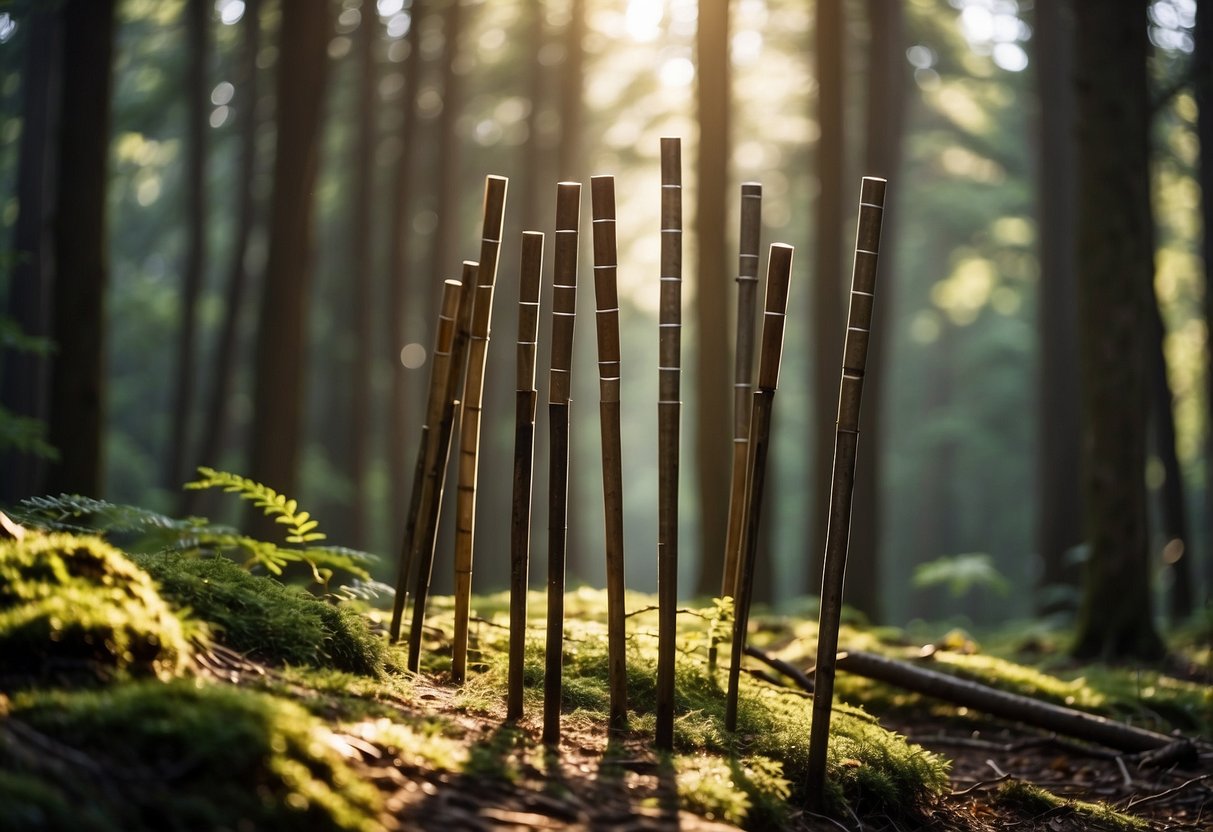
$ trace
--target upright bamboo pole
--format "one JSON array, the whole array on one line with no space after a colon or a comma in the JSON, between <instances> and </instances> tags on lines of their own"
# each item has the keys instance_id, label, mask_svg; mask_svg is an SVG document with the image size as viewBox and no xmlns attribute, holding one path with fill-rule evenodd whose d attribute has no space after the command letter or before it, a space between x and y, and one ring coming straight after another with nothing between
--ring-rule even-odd
<instances>
[{"instance_id":1,"label":"upright bamboo pole","mask_svg":"<svg viewBox=\"0 0 1213 832\"><path fill-rule=\"evenodd\" d=\"M417 526L414 531L409 558L416 567L412 624L409 635L408 670L418 672L426 606L431 581L438 527L449 459L454 422L460 404L457 398L466 365L467 346L470 338L473 297L478 278L479 265L473 261L464 261L461 284L459 310L452 349L443 410L434 442L434 455L427 459Z\"/></svg>"},{"instance_id":2,"label":"upright bamboo pole","mask_svg":"<svg viewBox=\"0 0 1213 832\"><path fill-rule=\"evenodd\" d=\"M787 300L793 254L792 246L777 243L771 245L768 258L767 288L759 363L757 387L753 394L749 443L747 508L743 536L743 555L739 573L726 707L726 729L736 731L740 672L748 625L749 608L752 597L755 565L773 402L777 386L782 351Z\"/></svg>"},{"instance_id":3,"label":"upright bamboo pole","mask_svg":"<svg viewBox=\"0 0 1213 832\"><path fill-rule=\"evenodd\" d=\"M455 583L455 606L451 680L462 683L466 674L469 611L470 605L480 433L485 370L490 333L492 302L499 256L508 182L505 177L489 175L485 180L480 261L473 310L471 338L469 343L468 366L463 389L456 502L456 531L454 555Z\"/></svg>"},{"instance_id":4,"label":"upright bamboo pole","mask_svg":"<svg viewBox=\"0 0 1213 832\"><path fill-rule=\"evenodd\" d=\"M534 439L537 400L536 381L536 355L540 302L540 286L544 237L541 232L525 231L522 236L518 314L516 406L511 535L510 610L510 631L508 665L507 719L520 719L523 715L523 683L525 656Z\"/></svg>"},{"instance_id":5,"label":"upright bamboo pole","mask_svg":"<svg viewBox=\"0 0 1213 832\"><path fill-rule=\"evenodd\" d=\"M661 220L659 324L658 459L659 516L658 567L658 666L655 740L658 748L670 750L673 742L674 688L678 553L678 501L680 422L682 234L681 157L680 138L663 137L660 142L661 156Z\"/></svg>"},{"instance_id":6,"label":"upright bamboo pole","mask_svg":"<svg viewBox=\"0 0 1213 832\"><path fill-rule=\"evenodd\" d=\"M847 331L844 344L830 503L819 615L819 630L812 719L807 770L807 793L811 805L820 809L823 795L844 576L849 539L862 391L871 323L886 186L886 179L865 176L862 180Z\"/></svg>"},{"instance_id":7,"label":"upright bamboo pole","mask_svg":"<svg viewBox=\"0 0 1213 832\"><path fill-rule=\"evenodd\" d=\"M748 182L741 185L740 233L735 363L734 383L733 448L730 498L721 597L735 597L746 509L747 473L755 333L755 316L757 304L759 252L761 224L762 187L760 183Z\"/></svg>"},{"instance_id":8,"label":"upright bamboo pole","mask_svg":"<svg viewBox=\"0 0 1213 832\"><path fill-rule=\"evenodd\" d=\"M562 684L562 661L569 462L569 419L571 380L570 376L576 305L577 266L581 184L576 182L558 182L553 275L552 352L549 384L550 466L549 547L544 695L544 720L542 740L548 746L559 745Z\"/></svg>"},{"instance_id":9,"label":"upright bamboo pole","mask_svg":"<svg viewBox=\"0 0 1213 832\"><path fill-rule=\"evenodd\" d=\"M625 586L624 565L623 488L621 437L620 390L621 365L617 279L616 213L614 177L608 175L591 177L591 190L596 319L600 389L600 412L603 472L608 612L608 676L610 695L610 726L617 730L626 728L627 708Z\"/></svg>"},{"instance_id":10,"label":"upright bamboo pole","mask_svg":"<svg viewBox=\"0 0 1213 832\"><path fill-rule=\"evenodd\" d=\"M443 286L440 311L436 329L425 421L422 426L406 528L399 555L395 598L390 629L391 642L398 642L400 626L407 595L407 584L414 562L412 558L412 545L424 488L427 464L437 452L437 430L443 414L451 367L451 354L461 298L462 298L460 281L446 280Z\"/></svg>"}]
</instances>

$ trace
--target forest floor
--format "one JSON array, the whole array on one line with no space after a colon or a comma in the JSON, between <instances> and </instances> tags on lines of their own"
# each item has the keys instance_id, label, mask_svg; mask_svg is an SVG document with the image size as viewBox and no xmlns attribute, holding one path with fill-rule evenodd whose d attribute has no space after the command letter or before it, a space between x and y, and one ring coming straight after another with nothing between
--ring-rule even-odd
<instances>
[{"instance_id":1,"label":"forest floor","mask_svg":"<svg viewBox=\"0 0 1213 832\"><path fill-rule=\"evenodd\" d=\"M724 667L709 660L713 643L727 657L728 604L681 610L674 755L652 750L656 616L652 597L628 594L628 731L606 731L605 593L581 588L566 597L562 742L548 749L541 742L544 595L531 593L524 719L504 720L507 597L476 597L467 682L450 682L451 598L431 597L419 674L404 673L405 647L385 644L382 612L357 602L329 603L249 573L226 559L164 553L128 555L91 537L32 533L25 542L0 543L0 829L110 832L142 829L489 830L946 830L950 832L1213 829L1213 678L1207 627L1176 635L1172 662L1164 668L1077 666L1065 659L1065 632L1009 631L979 646L967 633L951 632L932 639L850 623L841 634L844 649L876 652L1016 693L1196 740L1196 753L1182 764L1145 765L1141 757L1087 745L840 672L828 771L827 817L806 811L803 791L810 699L797 685L748 659L736 735L722 729ZM750 643L796 668L808 668L817 636L812 619L759 613L752 617Z\"/></svg>"}]
</instances>

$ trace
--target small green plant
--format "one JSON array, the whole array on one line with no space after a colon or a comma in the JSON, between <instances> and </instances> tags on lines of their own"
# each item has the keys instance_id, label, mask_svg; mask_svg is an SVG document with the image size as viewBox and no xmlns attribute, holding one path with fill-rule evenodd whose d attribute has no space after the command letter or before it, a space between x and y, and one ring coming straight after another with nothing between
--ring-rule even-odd
<instances>
[{"instance_id":1,"label":"small green plant","mask_svg":"<svg viewBox=\"0 0 1213 832\"><path fill-rule=\"evenodd\" d=\"M946 585L952 597L960 597L975 589L986 588L1004 596L1009 590L1009 582L994 566L990 555L983 553L968 553L943 557L918 565L911 581L916 588L922 589Z\"/></svg>"}]
</instances>

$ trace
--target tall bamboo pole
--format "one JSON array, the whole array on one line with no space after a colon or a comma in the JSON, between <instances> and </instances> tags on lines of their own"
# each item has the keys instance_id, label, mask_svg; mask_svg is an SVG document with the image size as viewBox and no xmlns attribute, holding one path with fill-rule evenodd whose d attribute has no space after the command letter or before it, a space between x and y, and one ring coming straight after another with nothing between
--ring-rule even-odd
<instances>
[{"instance_id":1,"label":"tall bamboo pole","mask_svg":"<svg viewBox=\"0 0 1213 832\"><path fill-rule=\"evenodd\" d=\"M553 285L552 353L549 381L550 466L549 477L549 536L543 742L550 746L559 745L562 684L562 659L569 464L569 417L571 380L570 376L576 305L577 266L581 184L576 182L558 182L554 252Z\"/></svg>"},{"instance_id":2,"label":"tall bamboo pole","mask_svg":"<svg viewBox=\"0 0 1213 832\"><path fill-rule=\"evenodd\" d=\"M508 182L505 177L489 175L485 181L480 262L474 299L471 338L469 343L468 366L463 389L456 502L456 532L454 554L455 586L455 604L451 675L454 682L463 682L466 673L468 630L470 604L480 432L485 372L490 331L492 303L500 249Z\"/></svg>"},{"instance_id":3,"label":"tall bamboo pole","mask_svg":"<svg viewBox=\"0 0 1213 832\"><path fill-rule=\"evenodd\" d=\"M771 244L768 259L767 288L761 341L757 387L753 394L749 441L748 484L742 558L738 581L726 707L726 729L736 731L740 671L747 633L749 610L752 595L766 463L769 445L772 408L777 385L782 352L788 291L794 249L787 244Z\"/></svg>"},{"instance_id":4,"label":"tall bamboo pole","mask_svg":"<svg viewBox=\"0 0 1213 832\"><path fill-rule=\"evenodd\" d=\"M536 356L540 301L540 289L544 236L541 232L527 231L522 236L518 314L516 408L511 531L510 630L508 667L507 719L520 719L523 715L523 683L525 656L534 440L537 399L536 382Z\"/></svg>"},{"instance_id":5,"label":"tall bamboo pole","mask_svg":"<svg viewBox=\"0 0 1213 832\"><path fill-rule=\"evenodd\" d=\"M455 418L460 406L457 396L461 386L471 328L471 318L474 292L477 284L479 267L475 261L464 261L462 275L459 307L442 414L437 430L432 457L427 458L417 520L410 545L409 561L416 565L412 622L409 635L408 670L418 672L426 604L431 581L437 535Z\"/></svg>"},{"instance_id":6,"label":"tall bamboo pole","mask_svg":"<svg viewBox=\"0 0 1213 832\"><path fill-rule=\"evenodd\" d=\"M760 183L748 182L741 185L740 233L736 337L734 385L733 442L729 512L721 596L735 598L746 508L747 473L755 333L755 316L757 304L759 253L761 224L762 188Z\"/></svg>"},{"instance_id":7,"label":"tall bamboo pole","mask_svg":"<svg viewBox=\"0 0 1213 832\"><path fill-rule=\"evenodd\" d=\"M412 545L426 482L425 471L437 453L437 431L444 412L451 368L451 354L462 294L460 281L446 280L443 286L438 324L436 328L426 413L418 449L412 493L404 538L399 555L396 593L390 630L391 641L397 641L407 594L408 581L414 562L411 556L413 551Z\"/></svg>"},{"instance_id":8,"label":"tall bamboo pole","mask_svg":"<svg viewBox=\"0 0 1213 832\"><path fill-rule=\"evenodd\" d=\"M658 567L659 599L658 666L655 739L658 749L672 749L673 739L674 687L678 553L678 500L680 424L682 231L681 170L680 138L663 137L660 141L661 157L661 222L659 322L658 461L659 514Z\"/></svg>"},{"instance_id":9,"label":"tall bamboo pole","mask_svg":"<svg viewBox=\"0 0 1213 832\"><path fill-rule=\"evenodd\" d=\"M614 177L607 175L591 177L591 192L597 341L600 388L600 412L603 474L608 613L608 675L610 695L610 726L617 730L625 728L627 716L626 641L623 504L620 397L621 364L617 278L616 213Z\"/></svg>"},{"instance_id":10,"label":"tall bamboo pole","mask_svg":"<svg viewBox=\"0 0 1213 832\"><path fill-rule=\"evenodd\" d=\"M847 331L844 344L831 491L819 618L819 630L807 777L808 798L812 806L820 808L823 796L843 585L851 519L851 506L859 432L860 406L871 323L886 186L886 179L865 176L862 180Z\"/></svg>"}]
</instances>

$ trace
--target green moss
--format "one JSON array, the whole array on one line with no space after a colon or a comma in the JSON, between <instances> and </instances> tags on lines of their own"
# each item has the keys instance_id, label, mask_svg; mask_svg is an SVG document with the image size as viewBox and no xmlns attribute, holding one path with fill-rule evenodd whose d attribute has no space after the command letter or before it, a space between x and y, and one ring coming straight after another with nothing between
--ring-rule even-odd
<instances>
[{"instance_id":1,"label":"green moss","mask_svg":"<svg viewBox=\"0 0 1213 832\"><path fill-rule=\"evenodd\" d=\"M719 820L749 828L782 828L786 823L788 813L787 800L791 792L789 783L782 775L782 765L765 757L753 757L740 760L701 755L678 756L674 762L679 800L682 806L711 820Z\"/></svg>"},{"instance_id":2,"label":"green moss","mask_svg":"<svg viewBox=\"0 0 1213 832\"><path fill-rule=\"evenodd\" d=\"M85 692L25 692L13 699L9 716L44 739L39 745L52 747L57 769L55 783L82 804L100 806L117 828L163 830L254 828L377 831L380 795L373 787L361 781L342 759L340 742L315 718L296 705L274 697L230 687L177 681L168 683L138 682ZM0 748L0 759L21 776L49 773L31 770L40 758L9 745ZM8 743L19 743L27 733L7 732Z\"/></svg>"},{"instance_id":3,"label":"green moss","mask_svg":"<svg viewBox=\"0 0 1213 832\"><path fill-rule=\"evenodd\" d=\"M70 675L81 671L104 678L125 673L170 677L181 672L190 654L186 626L165 602L147 574L116 549L97 538L64 534L30 534L22 541L0 541L0 654L4 655L6 672L21 676Z\"/></svg>"},{"instance_id":4,"label":"green moss","mask_svg":"<svg viewBox=\"0 0 1213 832\"><path fill-rule=\"evenodd\" d=\"M1059 818L1070 817L1081 819L1085 828L1110 832L1132 832L1149 829L1151 824L1141 819L1116 811L1106 804L1064 799L1036 786L1021 781L1011 780L1003 785L996 794L996 802L1025 816L1037 817L1048 812Z\"/></svg>"},{"instance_id":5,"label":"green moss","mask_svg":"<svg viewBox=\"0 0 1213 832\"><path fill-rule=\"evenodd\" d=\"M286 586L270 578L252 575L233 562L223 558L197 558L175 553L136 555L137 561L160 583L162 593L178 605L189 608L192 613L215 626L218 638L229 646L266 662L327 667L368 675L382 674L386 652L383 640L370 632L367 620L355 610L325 602L300 589Z\"/></svg>"},{"instance_id":6,"label":"green moss","mask_svg":"<svg viewBox=\"0 0 1213 832\"><path fill-rule=\"evenodd\" d=\"M33 775L0 770L0 830L59 830L75 832L119 832L122 828L114 824L97 805L74 805L67 792L53 782Z\"/></svg>"}]
</instances>

